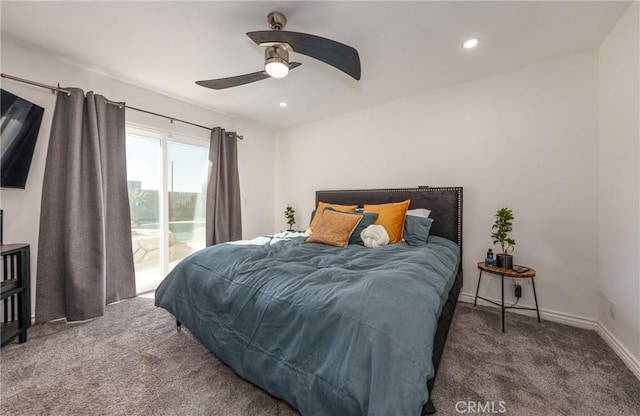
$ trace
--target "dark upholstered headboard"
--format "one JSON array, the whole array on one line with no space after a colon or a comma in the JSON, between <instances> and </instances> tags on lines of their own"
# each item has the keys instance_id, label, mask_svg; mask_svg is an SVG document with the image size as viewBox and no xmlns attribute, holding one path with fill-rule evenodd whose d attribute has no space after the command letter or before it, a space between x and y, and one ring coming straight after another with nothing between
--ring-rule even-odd
<instances>
[{"instance_id":1,"label":"dark upholstered headboard","mask_svg":"<svg viewBox=\"0 0 640 416\"><path fill-rule=\"evenodd\" d=\"M434 221L429 234L446 238L456 242L462 250L462 228L463 187L419 187L417 188L380 189L362 190L332 190L316 192L316 207L320 201L330 203L349 205L357 205L361 207L365 204L378 204L403 201L407 199L412 200L408 209L423 208L431 210L430 216Z\"/></svg>"}]
</instances>

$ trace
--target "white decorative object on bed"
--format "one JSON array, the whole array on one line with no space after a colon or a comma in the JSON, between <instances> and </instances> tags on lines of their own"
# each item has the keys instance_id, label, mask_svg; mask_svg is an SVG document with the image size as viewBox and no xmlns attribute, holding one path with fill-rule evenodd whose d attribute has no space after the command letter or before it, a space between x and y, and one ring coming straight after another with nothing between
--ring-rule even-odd
<instances>
[{"instance_id":1,"label":"white decorative object on bed","mask_svg":"<svg viewBox=\"0 0 640 416\"><path fill-rule=\"evenodd\" d=\"M385 228L381 225L376 225L374 224L369 226L364 230L362 231L361 236L365 246L370 248L374 248L383 246L389 244L389 236Z\"/></svg>"}]
</instances>

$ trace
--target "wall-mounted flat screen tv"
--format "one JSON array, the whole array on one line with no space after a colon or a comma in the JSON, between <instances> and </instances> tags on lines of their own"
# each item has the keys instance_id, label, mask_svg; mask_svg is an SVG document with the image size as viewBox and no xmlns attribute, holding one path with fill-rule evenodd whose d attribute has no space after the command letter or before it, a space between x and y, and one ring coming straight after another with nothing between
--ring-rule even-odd
<instances>
[{"instance_id":1,"label":"wall-mounted flat screen tv","mask_svg":"<svg viewBox=\"0 0 640 416\"><path fill-rule=\"evenodd\" d=\"M2 89L0 91L1 99L0 110L1 114L0 127L0 148L1 152L0 167L0 186L10 188L20 188L24 189L31 163L44 111L43 108Z\"/></svg>"}]
</instances>

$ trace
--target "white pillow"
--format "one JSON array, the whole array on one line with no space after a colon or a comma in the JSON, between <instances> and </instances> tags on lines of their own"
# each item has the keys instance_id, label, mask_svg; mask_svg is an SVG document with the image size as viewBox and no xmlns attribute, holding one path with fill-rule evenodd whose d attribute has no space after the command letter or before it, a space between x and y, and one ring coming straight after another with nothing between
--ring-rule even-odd
<instances>
[{"instance_id":1,"label":"white pillow","mask_svg":"<svg viewBox=\"0 0 640 416\"><path fill-rule=\"evenodd\" d=\"M419 209L412 209L407 211L406 215L428 218L429 216L431 211L427 209L421 208L417 208Z\"/></svg>"}]
</instances>

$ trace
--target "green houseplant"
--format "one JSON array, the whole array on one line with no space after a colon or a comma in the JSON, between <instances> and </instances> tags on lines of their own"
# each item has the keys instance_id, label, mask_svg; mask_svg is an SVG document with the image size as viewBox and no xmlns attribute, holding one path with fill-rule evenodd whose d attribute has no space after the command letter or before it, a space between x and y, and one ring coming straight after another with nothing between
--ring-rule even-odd
<instances>
[{"instance_id":1,"label":"green houseplant","mask_svg":"<svg viewBox=\"0 0 640 416\"><path fill-rule=\"evenodd\" d=\"M284 213L287 220L287 225L288 223L289 227L288 231L293 231L293 226L296 222L295 221L295 211L291 205L287 205L285 210Z\"/></svg>"},{"instance_id":2,"label":"green houseplant","mask_svg":"<svg viewBox=\"0 0 640 416\"><path fill-rule=\"evenodd\" d=\"M497 267L509 269L513 268L513 256L509 253L513 252L516 243L514 239L510 238L509 235L513 228L513 222L514 218L512 210L508 208L500 208L495 215L495 222L492 227L493 231L491 235L494 244L499 243L501 248L501 254L496 254Z\"/></svg>"}]
</instances>

